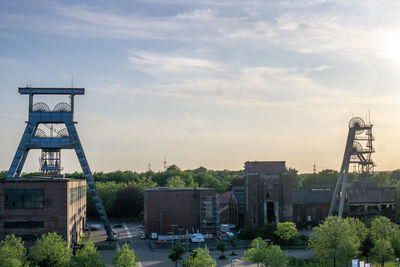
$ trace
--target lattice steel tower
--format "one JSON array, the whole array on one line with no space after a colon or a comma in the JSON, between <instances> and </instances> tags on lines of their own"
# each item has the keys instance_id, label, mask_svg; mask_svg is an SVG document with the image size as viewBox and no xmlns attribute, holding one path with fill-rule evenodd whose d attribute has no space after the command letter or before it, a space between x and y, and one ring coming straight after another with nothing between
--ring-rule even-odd
<instances>
[{"instance_id":1,"label":"lattice steel tower","mask_svg":"<svg viewBox=\"0 0 400 267\"><path fill-rule=\"evenodd\" d=\"M61 149L74 149L78 158L91 193L98 213L106 231L109 240L117 240L116 236L112 230L99 195L90 169L75 127L75 122L73 121L74 99L74 95L84 95L85 88L32 88L28 87L19 89L20 95L29 95L29 119L24 133L17 150L7 175L7 179L18 178L22 170L27 156L30 149L42 149L41 159L40 157L41 171L42 175L49 176L61 176ZM33 103L34 95L65 95L69 96L70 104L64 102L57 104L51 111L48 105L42 102ZM66 127L61 130L55 130L54 125L63 125ZM42 129L38 126L43 126L51 130L49 135Z\"/></svg>"},{"instance_id":2,"label":"lattice steel tower","mask_svg":"<svg viewBox=\"0 0 400 267\"><path fill-rule=\"evenodd\" d=\"M342 164L337 182L332 199L328 216L331 216L338 199L340 199L339 205L338 216L342 218L344 204L346 196L346 190L349 166L350 164L354 164L358 165L358 170L363 177L368 177L370 172L373 171L375 165L370 155L374 152L372 141L374 140L372 133L373 124L366 125L362 119L358 117L353 117L349 123L349 130ZM363 142L366 148L363 148L362 144Z\"/></svg>"}]
</instances>

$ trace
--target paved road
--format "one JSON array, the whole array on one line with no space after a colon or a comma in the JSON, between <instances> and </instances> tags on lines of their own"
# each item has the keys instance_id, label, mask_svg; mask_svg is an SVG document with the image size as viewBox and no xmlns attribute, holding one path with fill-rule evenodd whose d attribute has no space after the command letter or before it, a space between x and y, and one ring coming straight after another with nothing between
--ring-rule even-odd
<instances>
[{"instance_id":1,"label":"paved road","mask_svg":"<svg viewBox=\"0 0 400 267\"><path fill-rule=\"evenodd\" d=\"M175 267L174 263L168 258L169 249L151 249L149 244L150 240L143 240L139 238L143 232L138 223L127 223L121 222L119 223L112 223L111 225L121 224L122 228L113 228L118 232L119 236L118 245L122 245L124 243L128 243L132 249L133 248L140 259L140 263L139 267L163 267L161 266L170 267ZM115 247L118 243L110 243L105 241L106 237L104 229L99 230L101 231L91 231L89 239L101 248L109 248L99 250L107 266L112 266L112 258L115 254ZM232 266L253 267L257 265L239 260L243 255L244 250L237 249L236 251L238 255L233 257L228 255L232 252L226 250L225 255L229 258L224 260L219 260L220 251L210 251L211 256L216 259L218 267L227 267L231 266L231 259L238 260L234 262L233 261ZM291 256L295 256L295 257L308 259L313 257L313 252L305 250L289 250L284 252ZM188 255L188 252L184 257L185 259Z\"/></svg>"}]
</instances>

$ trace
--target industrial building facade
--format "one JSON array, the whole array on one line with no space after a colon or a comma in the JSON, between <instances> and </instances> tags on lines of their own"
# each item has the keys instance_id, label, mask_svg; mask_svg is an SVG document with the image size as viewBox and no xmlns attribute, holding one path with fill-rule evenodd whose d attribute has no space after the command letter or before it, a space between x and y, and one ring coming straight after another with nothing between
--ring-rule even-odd
<instances>
[{"instance_id":1,"label":"industrial building facade","mask_svg":"<svg viewBox=\"0 0 400 267\"><path fill-rule=\"evenodd\" d=\"M216 190L208 188L157 188L153 189L148 189L144 190L144 224L146 235L155 232L161 235L171 234L176 235L190 233L198 231L202 233L212 233L216 232L219 222L217 211L218 207L216 197Z\"/></svg>"},{"instance_id":2,"label":"industrial building facade","mask_svg":"<svg viewBox=\"0 0 400 267\"><path fill-rule=\"evenodd\" d=\"M256 229L268 222L292 221L292 179L291 174L286 171L285 161L257 161L253 162L245 162L245 200L246 224Z\"/></svg>"},{"instance_id":3,"label":"industrial building facade","mask_svg":"<svg viewBox=\"0 0 400 267\"><path fill-rule=\"evenodd\" d=\"M13 234L17 236L21 236L27 245L31 244L42 234L55 231L64 237L67 242L71 245L78 242L79 238L83 231L86 221L86 180L59 178L42 178L36 177L32 178L4 179L0 181L0 233L2 237L9 234Z\"/></svg>"},{"instance_id":4,"label":"industrial building facade","mask_svg":"<svg viewBox=\"0 0 400 267\"><path fill-rule=\"evenodd\" d=\"M363 219L375 216L382 215L394 220L396 215L397 196L395 187L391 186L380 185L372 181L355 181L349 184L345 198L343 214L344 218L348 216ZM314 185L309 188L293 190L293 214L294 222L301 228L306 225L312 225L322 221L327 217L334 190L335 185ZM338 211L337 208L333 211L333 215L337 215ZM337 202L340 202L337 197Z\"/></svg>"}]
</instances>

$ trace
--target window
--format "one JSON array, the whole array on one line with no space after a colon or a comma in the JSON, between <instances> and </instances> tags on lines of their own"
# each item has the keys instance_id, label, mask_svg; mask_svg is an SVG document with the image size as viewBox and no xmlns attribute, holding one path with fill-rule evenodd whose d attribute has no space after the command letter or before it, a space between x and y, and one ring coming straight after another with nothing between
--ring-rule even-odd
<instances>
[{"instance_id":1,"label":"window","mask_svg":"<svg viewBox=\"0 0 400 267\"><path fill-rule=\"evenodd\" d=\"M4 228L43 228L44 226L44 222L42 221L5 221L4 224Z\"/></svg>"},{"instance_id":2,"label":"window","mask_svg":"<svg viewBox=\"0 0 400 267\"><path fill-rule=\"evenodd\" d=\"M4 189L4 208L43 208L44 199L43 194L44 196L43 189Z\"/></svg>"},{"instance_id":3,"label":"window","mask_svg":"<svg viewBox=\"0 0 400 267\"><path fill-rule=\"evenodd\" d=\"M69 193L70 197L70 204L73 204L79 200L86 196L86 186L78 186L80 187L71 188Z\"/></svg>"}]
</instances>

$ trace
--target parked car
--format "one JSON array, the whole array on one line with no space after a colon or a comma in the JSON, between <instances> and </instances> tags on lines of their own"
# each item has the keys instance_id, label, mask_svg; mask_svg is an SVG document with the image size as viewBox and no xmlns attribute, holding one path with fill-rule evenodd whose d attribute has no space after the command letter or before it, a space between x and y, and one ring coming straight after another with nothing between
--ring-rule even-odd
<instances>
[{"instance_id":1,"label":"parked car","mask_svg":"<svg viewBox=\"0 0 400 267\"><path fill-rule=\"evenodd\" d=\"M158 237L157 233L153 232L152 234L151 232L151 239L156 240Z\"/></svg>"},{"instance_id":2,"label":"parked car","mask_svg":"<svg viewBox=\"0 0 400 267\"><path fill-rule=\"evenodd\" d=\"M204 238L204 236L200 233L195 233L192 235L191 242L196 243L201 243L205 241Z\"/></svg>"},{"instance_id":3,"label":"parked car","mask_svg":"<svg viewBox=\"0 0 400 267\"><path fill-rule=\"evenodd\" d=\"M89 224L88 226L87 224L87 229L90 231L95 231L100 230L101 227L100 224Z\"/></svg>"},{"instance_id":4,"label":"parked car","mask_svg":"<svg viewBox=\"0 0 400 267\"><path fill-rule=\"evenodd\" d=\"M144 229L144 227L141 223L139 226L140 229Z\"/></svg>"},{"instance_id":5,"label":"parked car","mask_svg":"<svg viewBox=\"0 0 400 267\"><path fill-rule=\"evenodd\" d=\"M146 234L142 234L140 238L143 239L147 239L147 235Z\"/></svg>"},{"instance_id":6,"label":"parked car","mask_svg":"<svg viewBox=\"0 0 400 267\"><path fill-rule=\"evenodd\" d=\"M122 228L122 225L121 224L117 224L112 227L114 228Z\"/></svg>"}]
</instances>

